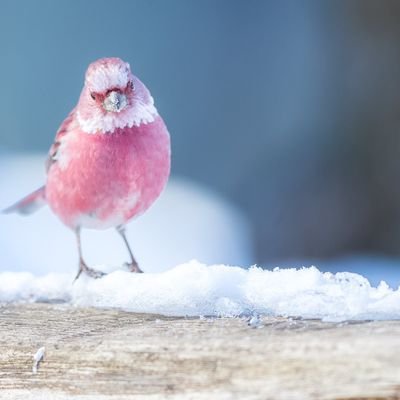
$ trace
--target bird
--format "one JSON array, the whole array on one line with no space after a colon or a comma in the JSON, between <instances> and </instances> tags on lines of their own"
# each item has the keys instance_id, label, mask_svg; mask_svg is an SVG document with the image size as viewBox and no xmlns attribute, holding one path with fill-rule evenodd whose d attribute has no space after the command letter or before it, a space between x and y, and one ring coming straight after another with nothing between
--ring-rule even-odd
<instances>
[{"instance_id":1,"label":"bird","mask_svg":"<svg viewBox=\"0 0 400 400\"><path fill-rule=\"evenodd\" d=\"M155 107L153 98L147 88L131 71L130 64L116 57L98 59L89 65L86 72L83 87L77 104L62 123L50 148L46 162L46 181L44 185L4 210L5 213L31 214L47 204L63 223L75 233L79 258L79 266L75 281L83 273L93 278L101 278L105 273L88 266L84 260L82 249L81 234L82 229L104 229L115 228L124 242L131 260L126 265L131 272L138 273L143 272L134 256L126 236L126 226L128 222L144 213L160 195L166 185L170 174L171 156L170 136L165 123Z\"/></svg>"}]
</instances>

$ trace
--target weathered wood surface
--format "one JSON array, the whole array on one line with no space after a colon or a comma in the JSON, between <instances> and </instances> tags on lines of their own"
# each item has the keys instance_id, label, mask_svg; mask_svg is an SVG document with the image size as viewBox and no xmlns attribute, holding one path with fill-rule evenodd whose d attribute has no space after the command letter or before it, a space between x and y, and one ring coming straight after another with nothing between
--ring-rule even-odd
<instances>
[{"instance_id":1,"label":"weathered wood surface","mask_svg":"<svg viewBox=\"0 0 400 400\"><path fill-rule=\"evenodd\" d=\"M162 399L400 399L400 321L337 324L274 318L264 319L264 327L257 329L250 328L244 319L190 319L170 318L111 310L89 309L77 309L62 305L32 304L0 307L0 399ZM41 363L37 374L32 374L33 354L42 346L46 347L45 361Z\"/></svg>"}]
</instances>

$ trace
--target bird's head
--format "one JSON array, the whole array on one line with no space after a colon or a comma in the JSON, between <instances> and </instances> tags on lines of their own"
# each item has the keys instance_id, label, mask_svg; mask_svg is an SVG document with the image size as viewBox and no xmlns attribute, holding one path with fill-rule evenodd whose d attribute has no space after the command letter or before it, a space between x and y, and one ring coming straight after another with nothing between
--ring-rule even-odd
<instances>
[{"instance_id":1,"label":"bird's head","mask_svg":"<svg viewBox=\"0 0 400 400\"><path fill-rule=\"evenodd\" d=\"M83 130L89 133L112 133L116 128L120 128L152 122L157 115L153 100L148 90L140 80L132 74L129 64L118 58L102 58L90 64L85 75L85 84L77 108L78 116L78 120Z\"/></svg>"},{"instance_id":2,"label":"bird's head","mask_svg":"<svg viewBox=\"0 0 400 400\"><path fill-rule=\"evenodd\" d=\"M86 73L85 84L95 107L101 108L106 112L120 112L125 109L132 100L134 87L133 78L129 64L124 62L118 58L104 58L90 64Z\"/></svg>"}]
</instances>

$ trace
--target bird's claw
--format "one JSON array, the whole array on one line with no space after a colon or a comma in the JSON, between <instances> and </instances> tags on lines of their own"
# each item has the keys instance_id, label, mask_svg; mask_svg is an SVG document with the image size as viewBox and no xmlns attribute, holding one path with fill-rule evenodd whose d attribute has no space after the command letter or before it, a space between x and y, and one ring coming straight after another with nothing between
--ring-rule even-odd
<instances>
[{"instance_id":1,"label":"bird's claw","mask_svg":"<svg viewBox=\"0 0 400 400\"><path fill-rule=\"evenodd\" d=\"M124 265L124 267L128 269L130 272L135 273L143 273L143 272L139 267L137 263L130 263L126 262Z\"/></svg>"},{"instance_id":2,"label":"bird's claw","mask_svg":"<svg viewBox=\"0 0 400 400\"><path fill-rule=\"evenodd\" d=\"M96 270L87 266L84 262L80 262L79 269L77 274L74 280L74 282L79 278L82 273L83 272L87 274L89 276L95 279L97 279L101 278L107 274L101 271L97 270Z\"/></svg>"},{"instance_id":3,"label":"bird's claw","mask_svg":"<svg viewBox=\"0 0 400 400\"><path fill-rule=\"evenodd\" d=\"M88 268L85 272L87 275L95 279L97 279L101 278L107 274L101 271L90 268Z\"/></svg>"}]
</instances>

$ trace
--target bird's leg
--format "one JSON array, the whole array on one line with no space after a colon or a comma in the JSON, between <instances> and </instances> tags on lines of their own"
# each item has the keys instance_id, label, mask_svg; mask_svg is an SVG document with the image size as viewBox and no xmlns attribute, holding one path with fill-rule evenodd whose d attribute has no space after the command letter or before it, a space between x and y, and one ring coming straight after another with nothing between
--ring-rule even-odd
<instances>
[{"instance_id":1,"label":"bird's leg","mask_svg":"<svg viewBox=\"0 0 400 400\"><path fill-rule=\"evenodd\" d=\"M137 262L132 252L125 234L125 227L121 225L116 228L118 232L121 236L128 250L131 259L131 263L126 263L127 266L131 272L138 273L143 273L143 272L139 267Z\"/></svg>"},{"instance_id":2,"label":"bird's leg","mask_svg":"<svg viewBox=\"0 0 400 400\"><path fill-rule=\"evenodd\" d=\"M78 227L75 231L77 242L79 257L79 269L77 274L74 280L74 282L79 278L82 272L84 272L89 276L96 279L106 275L104 272L93 269L87 266L84 260L83 261L82 250L80 232L80 230Z\"/></svg>"}]
</instances>

